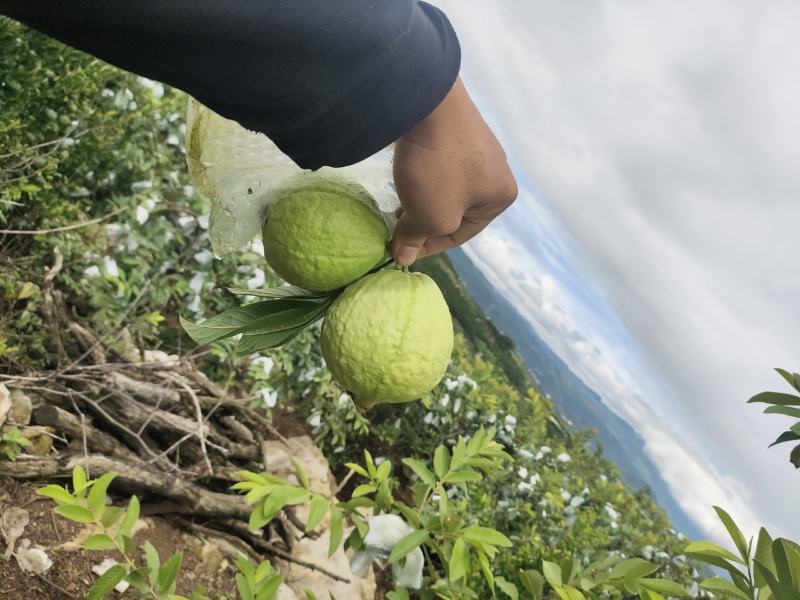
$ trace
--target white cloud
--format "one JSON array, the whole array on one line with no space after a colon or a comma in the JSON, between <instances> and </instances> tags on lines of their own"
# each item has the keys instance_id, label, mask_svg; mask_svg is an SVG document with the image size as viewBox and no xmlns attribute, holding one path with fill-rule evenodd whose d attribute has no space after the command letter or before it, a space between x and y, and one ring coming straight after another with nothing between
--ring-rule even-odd
<instances>
[{"instance_id":1,"label":"white cloud","mask_svg":"<svg viewBox=\"0 0 800 600\"><path fill-rule=\"evenodd\" d=\"M606 403L642 428L651 426L653 415L666 416L666 424L648 431L648 448L682 506L707 528L711 501L731 508L734 515L754 527L756 521L776 523L777 533L800 535L795 517L800 493L785 451L765 448L786 422L759 412L743 400L762 389L782 387L771 367L797 368L800 294L797 259L800 254L800 80L800 39L796 35L800 5L790 2L757 3L710 0L687 7L672 2L559 2L448 0L441 2L459 32L464 52L464 75L477 100L503 138L513 158L576 241L527 239L514 224L485 233L471 245L470 255L496 267L502 258L516 260L514 273L505 273L505 292L569 364L602 393ZM599 285L589 300L576 298L575 273L557 262L565 256ZM592 302L608 303L625 327L620 329L591 313ZM530 197L519 204L543 223L543 212ZM629 332L635 345L621 344L618 329ZM520 253L521 238L533 253Z\"/></svg>"}]
</instances>

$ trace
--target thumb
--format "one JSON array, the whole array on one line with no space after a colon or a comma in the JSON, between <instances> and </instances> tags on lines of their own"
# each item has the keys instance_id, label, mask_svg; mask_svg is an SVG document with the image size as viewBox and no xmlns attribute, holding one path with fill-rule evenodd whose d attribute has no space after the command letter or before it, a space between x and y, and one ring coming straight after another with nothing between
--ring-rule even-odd
<instances>
[{"instance_id":1,"label":"thumb","mask_svg":"<svg viewBox=\"0 0 800 600\"><path fill-rule=\"evenodd\" d=\"M425 243L427 236L418 229L413 223L407 213L403 212L400 216L395 228L394 234L392 240L392 254L395 261L401 266L408 266L412 264Z\"/></svg>"}]
</instances>

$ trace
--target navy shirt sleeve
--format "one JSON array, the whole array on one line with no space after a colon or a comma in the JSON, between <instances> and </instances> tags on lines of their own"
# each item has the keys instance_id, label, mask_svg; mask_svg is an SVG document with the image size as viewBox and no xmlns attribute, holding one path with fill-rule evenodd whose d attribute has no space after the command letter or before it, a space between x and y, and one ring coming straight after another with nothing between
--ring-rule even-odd
<instances>
[{"instance_id":1,"label":"navy shirt sleeve","mask_svg":"<svg viewBox=\"0 0 800 600\"><path fill-rule=\"evenodd\" d=\"M268 136L301 167L342 166L362 160L403 135L436 108L453 85L460 67L460 49L454 30L442 12L425 2L413 0L0 0L0 12L114 65L182 89L218 113Z\"/></svg>"}]
</instances>

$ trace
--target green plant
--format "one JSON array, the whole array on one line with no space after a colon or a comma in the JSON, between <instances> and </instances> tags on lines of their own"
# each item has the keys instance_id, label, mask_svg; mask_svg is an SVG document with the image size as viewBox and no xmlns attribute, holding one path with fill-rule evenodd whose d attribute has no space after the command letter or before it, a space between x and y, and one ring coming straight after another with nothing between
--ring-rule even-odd
<instances>
[{"instance_id":1,"label":"green plant","mask_svg":"<svg viewBox=\"0 0 800 600\"><path fill-rule=\"evenodd\" d=\"M14 427L0 433L0 456L4 457L8 460L15 461L17 457L23 450L23 448L30 446L31 442L22 434L18 428Z\"/></svg>"},{"instance_id":2,"label":"green plant","mask_svg":"<svg viewBox=\"0 0 800 600\"><path fill-rule=\"evenodd\" d=\"M765 403L770 405L764 410L764 414L779 414L798 419L789 429L783 432L769 447L786 442L800 441L800 396L786 393L767 391L754 396L747 402L752 403ZM795 391L800 392L800 373L793 373L777 367L776 370L781 376ZM800 444L796 444L790 455L790 460L796 468L800 468Z\"/></svg>"},{"instance_id":3,"label":"green plant","mask_svg":"<svg viewBox=\"0 0 800 600\"><path fill-rule=\"evenodd\" d=\"M760 529L755 546L752 537L748 540L728 513L720 507L713 507L733 542L736 551L732 552L710 541L691 542L686 549L686 554L702 562L727 572L731 580L716 576L705 579L700 583L701 587L719 596L744 600L797 600L800 596L800 544L781 538L773 539L764 527Z\"/></svg>"},{"instance_id":4,"label":"green plant","mask_svg":"<svg viewBox=\"0 0 800 600\"><path fill-rule=\"evenodd\" d=\"M140 597L152 600L210 600L201 589L194 590L187 598L175 593L176 582L181 566L182 554L178 552L162 562L155 547L148 540L138 545L131 533L140 513L140 505L136 496L132 496L125 508L108 505L107 490L116 474L112 472L106 473L95 479L88 479L82 467L76 466L72 473L72 492L64 486L50 484L37 490L37 494L50 498L56 502L55 513L74 522L93 526L98 530L82 541L82 548L89 550L115 550L122 558L97 578L85 600L98 600L106 596L122 581L128 582L138 593ZM266 560L258 565L243 557L235 562L239 572L235 577L242 600L273 600L283 579Z\"/></svg>"}]
</instances>

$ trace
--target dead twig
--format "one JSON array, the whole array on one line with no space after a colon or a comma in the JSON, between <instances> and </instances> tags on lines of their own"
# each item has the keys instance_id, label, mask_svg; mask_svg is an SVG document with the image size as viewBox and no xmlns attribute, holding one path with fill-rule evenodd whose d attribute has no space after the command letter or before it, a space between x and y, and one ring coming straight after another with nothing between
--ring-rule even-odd
<instances>
[{"instance_id":1,"label":"dead twig","mask_svg":"<svg viewBox=\"0 0 800 600\"><path fill-rule=\"evenodd\" d=\"M10 229L0 230L0 234L5 235L45 235L73 230L89 226L109 219L127 210L126 208L120 208L101 217L65 226L46 229L30 230L14 230Z\"/></svg>"}]
</instances>

